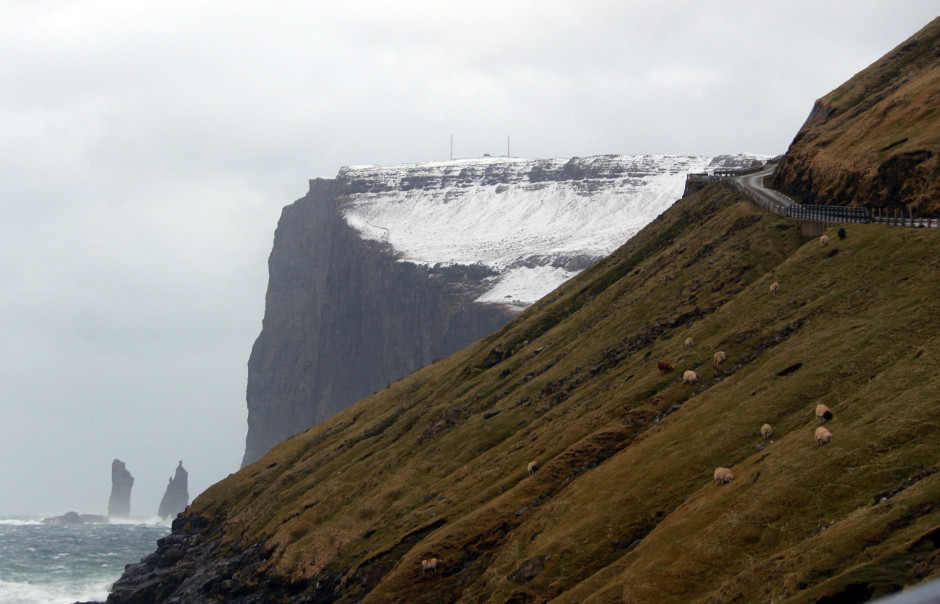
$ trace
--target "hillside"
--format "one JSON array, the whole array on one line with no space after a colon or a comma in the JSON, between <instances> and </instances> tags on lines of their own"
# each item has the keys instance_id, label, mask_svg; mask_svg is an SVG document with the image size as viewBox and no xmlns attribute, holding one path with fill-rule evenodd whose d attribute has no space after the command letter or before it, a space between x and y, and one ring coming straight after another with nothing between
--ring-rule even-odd
<instances>
[{"instance_id":1,"label":"hillside","mask_svg":"<svg viewBox=\"0 0 940 604\"><path fill-rule=\"evenodd\" d=\"M940 575L940 418L937 408L940 385L940 231L852 225L843 241L830 229L831 245L803 244L795 223L759 210L727 189L710 186L680 200L619 249L542 299L496 333L379 391L326 421L274 447L267 456L205 491L174 524L174 533L115 585L109 602L174 601L415 602L592 602L859 601ZM814 407L821 402L833 408L832 444L816 447ZM736 480L721 487L712 483L712 470L729 466ZM422 573L421 559L442 558L442 570ZM680 373L689 368L700 373L696 385L683 384ZM759 430L764 421L774 426L772 441L762 441ZM728 361L715 369L711 355L726 350ZM658 372L659 360L670 360L676 371ZM534 459L542 466L530 476L525 467Z\"/></svg>"},{"instance_id":2,"label":"hillside","mask_svg":"<svg viewBox=\"0 0 940 604\"><path fill-rule=\"evenodd\" d=\"M917 216L940 215L940 93L940 20L939 16L916 34L841 86L817 101L776 172L772 185L804 203L857 205L894 210L900 208Z\"/></svg>"},{"instance_id":3,"label":"hillside","mask_svg":"<svg viewBox=\"0 0 940 604\"><path fill-rule=\"evenodd\" d=\"M269 260L269 278L262 329L249 358L247 395L248 425L243 466L259 459L275 444L326 419L386 385L499 329L519 312L630 238L682 194L687 173L750 165L756 156L742 154L732 156L616 155L555 159L490 157L381 167L365 166L342 168L334 179L311 179L308 194L282 210Z\"/></svg>"}]
</instances>

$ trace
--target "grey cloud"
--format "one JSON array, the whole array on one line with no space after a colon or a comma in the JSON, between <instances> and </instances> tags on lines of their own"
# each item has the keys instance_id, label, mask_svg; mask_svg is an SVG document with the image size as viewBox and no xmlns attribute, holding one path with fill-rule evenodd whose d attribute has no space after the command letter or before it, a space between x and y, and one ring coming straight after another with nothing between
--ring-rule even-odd
<instances>
[{"instance_id":1,"label":"grey cloud","mask_svg":"<svg viewBox=\"0 0 940 604\"><path fill-rule=\"evenodd\" d=\"M304 194L308 177L333 176L342 164L388 164L445 159L453 133L456 156L502 153L509 135L514 155L549 157L611 153L776 153L783 152L815 101L937 16L933 2L654 2L588 0L556 2L216 2L123 3L110 1L14 2L0 5L0 127L5 139L0 151L0 387L0 513L104 512L112 458L121 457L137 479L132 504L135 514L154 514L166 480L182 456L195 494L239 466L245 436L245 364L262 318L267 258L280 208Z\"/></svg>"}]
</instances>

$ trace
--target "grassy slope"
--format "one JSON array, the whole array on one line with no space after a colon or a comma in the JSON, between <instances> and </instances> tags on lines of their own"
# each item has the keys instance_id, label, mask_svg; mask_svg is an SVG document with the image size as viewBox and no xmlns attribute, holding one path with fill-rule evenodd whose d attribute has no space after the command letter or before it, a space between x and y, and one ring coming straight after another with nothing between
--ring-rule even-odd
<instances>
[{"instance_id":1,"label":"grassy slope","mask_svg":"<svg viewBox=\"0 0 940 604\"><path fill-rule=\"evenodd\" d=\"M839 202L895 207L907 206L919 213L940 212L940 89L940 17L841 86L820 99L809 120L804 124L790 148L778 178L780 186L796 194L812 191L810 197L830 203ZM903 178L903 186L897 187L893 179Z\"/></svg>"},{"instance_id":2,"label":"grassy slope","mask_svg":"<svg viewBox=\"0 0 940 604\"><path fill-rule=\"evenodd\" d=\"M267 566L242 581L256 581L265 572L292 579L311 578L325 570L346 574L339 595L343 601L549 601L804 601L845 589L889 590L940 573L936 548L940 537L917 540L940 525L939 457L940 232L851 225L847 240L802 245L795 224L758 210L722 189L709 188L678 203L622 248L547 297L498 333L379 392L326 422L279 445L267 457L207 490L187 512L209 516L228 544L246 546L265 540L272 553ZM833 444L818 450L813 440L817 402L833 407ZM874 496L920 473L929 474L880 504L872 505ZM730 466L737 480L721 488L710 483L713 468ZM435 556L446 560L443 573L421 574L420 559ZM760 425L774 424L774 442L758 452ZM681 372L692 367L702 378L695 387L681 384ZM721 348L729 359L718 371L711 366L712 353ZM670 359L677 370L664 375L655 368L657 360ZM535 575L531 580L516 574L526 560ZM803 367L784 378L776 374L799 361ZM530 477L525 468L532 459L543 467ZM774 279L782 283L779 295L767 292ZM697 344L689 351L681 344L690 334Z\"/></svg>"}]
</instances>

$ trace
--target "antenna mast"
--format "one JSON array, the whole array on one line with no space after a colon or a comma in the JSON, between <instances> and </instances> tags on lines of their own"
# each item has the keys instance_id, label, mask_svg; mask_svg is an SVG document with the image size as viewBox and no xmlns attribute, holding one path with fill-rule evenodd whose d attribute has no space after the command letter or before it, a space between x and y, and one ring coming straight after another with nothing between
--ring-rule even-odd
<instances>
[{"instance_id":1,"label":"antenna mast","mask_svg":"<svg viewBox=\"0 0 940 604\"><path fill-rule=\"evenodd\" d=\"M511 137L507 136L507 157L511 157L510 148L510 138Z\"/></svg>"},{"instance_id":2,"label":"antenna mast","mask_svg":"<svg viewBox=\"0 0 940 604\"><path fill-rule=\"evenodd\" d=\"M450 159L453 160L453 134L451 134L450 137Z\"/></svg>"}]
</instances>

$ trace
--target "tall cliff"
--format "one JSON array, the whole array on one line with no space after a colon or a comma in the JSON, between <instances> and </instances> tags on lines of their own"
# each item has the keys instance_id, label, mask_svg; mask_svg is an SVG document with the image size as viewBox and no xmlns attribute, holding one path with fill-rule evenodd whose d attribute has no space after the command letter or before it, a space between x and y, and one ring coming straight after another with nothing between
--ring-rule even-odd
<instances>
[{"instance_id":1,"label":"tall cliff","mask_svg":"<svg viewBox=\"0 0 940 604\"><path fill-rule=\"evenodd\" d=\"M269 283L262 331L253 347L248 366L248 432L243 465L258 459L274 444L333 415L355 401L439 357L443 357L504 324L512 316L508 310L491 305L468 305L467 293L479 292L477 282L489 273L479 267L432 268L396 261L395 255L380 245L361 240L338 211L346 181L318 179L310 183L310 192L302 199L284 209L275 234L275 244L269 260Z\"/></svg>"},{"instance_id":2,"label":"tall cliff","mask_svg":"<svg viewBox=\"0 0 940 604\"><path fill-rule=\"evenodd\" d=\"M248 429L243 466L257 460L276 443L335 414L365 396L499 328L521 310L624 242L680 196L686 172L749 164L755 157L740 155L714 158L671 156L610 156L547 160L485 158L403 166L344 168L335 179L312 179L307 195L282 211L269 261L269 282L262 330L252 350L248 366Z\"/></svg>"},{"instance_id":3,"label":"tall cliff","mask_svg":"<svg viewBox=\"0 0 940 604\"><path fill-rule=\"evenodd\" d=\"M777 169L772 185L805 203L854 205L912 212L915 216L940 215L940 94L940 20L939 16L920 31L844 84L817 101Z\"/></svg>"}]
</instances>

